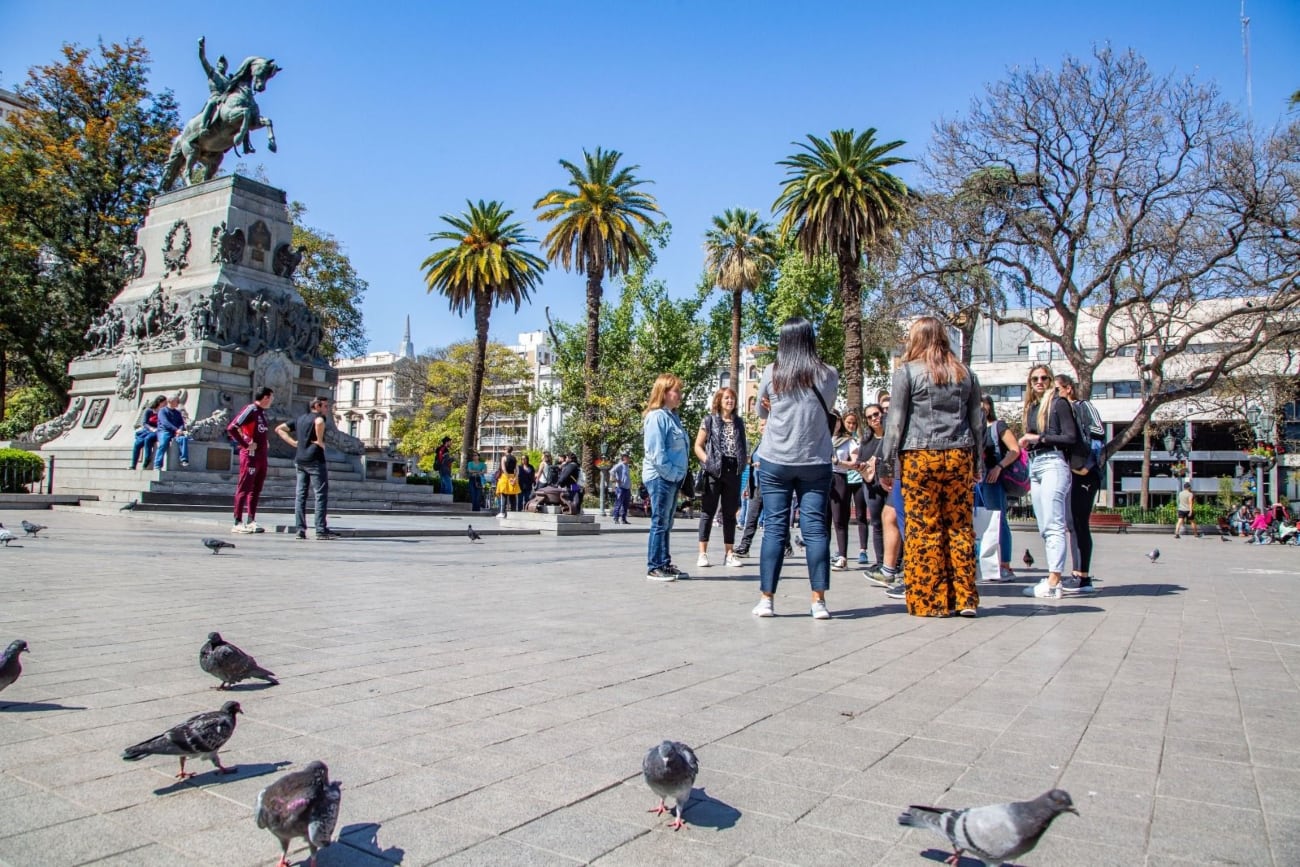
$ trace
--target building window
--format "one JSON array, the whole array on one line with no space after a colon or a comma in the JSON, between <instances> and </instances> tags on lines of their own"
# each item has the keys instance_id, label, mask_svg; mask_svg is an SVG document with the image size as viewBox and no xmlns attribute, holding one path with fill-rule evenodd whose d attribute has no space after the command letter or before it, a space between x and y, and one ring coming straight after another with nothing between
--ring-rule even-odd
<instances>
[{"instance_id":1,"label":"building window","mask_svg":"<svg viewBox=\"0 0 1300 867\"><path fill-rule=\"evenodd\" d=\"M1089 400L1107 399L1109 395L1107 383L1099 382L1094 381L1092 385Z\"/></svg>"},{"instance_id":2,"label":"building window","mask_svg":"<svg viewBox=\"0 0 1300 867\"><path fill-rule=\"evenodd\" d=\"M360 400L361 380L355 380L351 382L351 395L350 399L352 404L357 404Z\"/></svg>"},{"instance_id":3,"label":"building window","mask_svg":"<svg viewBox=\"0 0 1300 867\"><path fill-rule=\"evenodd\" d=\"M383 418L380 416L374 416L371 420L370 438L372 442L377 444L381 442L382 436Z\"/></svg>"},{"instance_id":4,"label":"building window","mask_svg":"<svg viewBox=\"0 0 1300 867\"><path fill-rule=\"evenodd\" d=\"M1120 381L1112 383L1113 394L1115 398L1136 398L1141 396L1141 381Z\"/></svg>"},{"instance_id":5,"label":"building window","mask_svg":"<svg viewBox=\"0 0 1300 867\"><path fill-rule=\"evenodd\" d=\"M1017 346L1017 356L1022 357L1028 357L1029 353L1029 346L1027 345Z\"/></svg>"},{"instance_id":6,"label":"building window","mask_svg":"<svg viewBox=\"0 0 1300 867\"><path fill-rule=\"evenodd\" d=\"M350 419L348 423L348 431L350 436L357 437L359 427L357 419Z\"/></svg>"}]
</instances>

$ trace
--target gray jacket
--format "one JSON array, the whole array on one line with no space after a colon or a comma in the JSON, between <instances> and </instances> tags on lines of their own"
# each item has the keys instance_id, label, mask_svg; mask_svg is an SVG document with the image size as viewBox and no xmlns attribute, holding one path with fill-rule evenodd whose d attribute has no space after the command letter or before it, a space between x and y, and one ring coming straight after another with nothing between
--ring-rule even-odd
<instances>
[{"instance_id":1,"label":"gray jacket","mask_svg":"<svg viewBox=\"0 0 1300 867\"><path fill-rule=\"evenodd\" d=\"M887 415L882 452L882 461L887 468L897 468L900 451L937 450L963 448L971 450L975 457L977 479L982 477L982 454L986 423L980 402L981 390L978 380L968 369L966 379L941 386L933 385L924 362L913 361L900 366L895 372L892 380L890 409Z\"/></svg>"}]
</instances>

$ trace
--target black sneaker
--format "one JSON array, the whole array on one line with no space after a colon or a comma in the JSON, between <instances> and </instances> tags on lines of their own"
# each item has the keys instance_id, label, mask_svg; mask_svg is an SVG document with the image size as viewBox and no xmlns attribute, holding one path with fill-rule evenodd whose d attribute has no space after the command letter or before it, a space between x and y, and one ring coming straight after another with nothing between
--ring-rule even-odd
<instances>
[{"instance_id":1,"label":"black sneaker","mask_svg":"<svg viewBox=\"0 0 1300 867\"><path fill-rule=\"evenodd\" d=\"M747 557L749 554L749 550L746 548L735 548L733 550L733 554L739 557Z\"/></svg>"},{"instance_id":2,"label":"black sneaker","mask_svg":"<svg viewBox=\"0 0 1300 867\"><path fill-rule=\"evenodd\" d=\"M690 578L689 574L681 570L673 564L670 563L661 568L664 570L675 576L676 580L689 580Z\"/></svg>"},{"instance_id":3,"label":"black sneaker","mask_svg":"<svg viewBox=\"0 0 1300 867\"><path fill-rule=\"evenodd\" d=\"M298 530L295 537L299 540L305 540L308 538L304 530Z\"/></svg>"},{"instance_id":4,"label":"black sneaker","mask_svg":"<svg viewBox=\"0 0 1300 867\"><path fill-rule=\"evenodd\" d=\"M671 582L677 580L677 573L665 567L653 569L648 571L646 576L648 580L663 582Z\"/></svg>"},{"instance_id":5,"label":"black sneaker","mask_svg":"<svg viewBox=\"0 0 1300 867\"><path fill-rule=\"evenodd\" d=\"M900 581L890 586L885 592L886 596L893 599L906 599L906 587L904 583Z\"/></svg>"},{"instance_id":6,"label":"black sneaker","mask_svg":"<svg viewBox=\"0 0 1300 867\"><path fill-rule=\"evenodd\" d=\"M328 529L321 531L316 534L316 538L341 538L341 534Z\"/></svg>"}]
</instances>

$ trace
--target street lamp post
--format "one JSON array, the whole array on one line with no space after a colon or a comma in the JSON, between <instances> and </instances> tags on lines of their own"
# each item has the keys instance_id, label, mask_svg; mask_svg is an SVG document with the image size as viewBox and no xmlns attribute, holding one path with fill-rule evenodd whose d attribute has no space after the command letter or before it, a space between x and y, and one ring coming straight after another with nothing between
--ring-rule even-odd
<instances>
[{"instance_id":1,"label":"street lamp post","mask_svg":"<svg viewBox=\"0 0 1300 867\"><path fill-rule=\"evenodd\" d=\"M1260 511L1265 508L1264 485L1263 486L1265 471L1272 462L1267 456L1251 454L1250 461L1255 469L1256 481L1255 489L1256 507ZM1251 405L1247 411L1247 416L1250 422L1255 443L1265 442L1266 438L1262 425L1263 411L1259 405Z\"/></svg>"}]
</instances>

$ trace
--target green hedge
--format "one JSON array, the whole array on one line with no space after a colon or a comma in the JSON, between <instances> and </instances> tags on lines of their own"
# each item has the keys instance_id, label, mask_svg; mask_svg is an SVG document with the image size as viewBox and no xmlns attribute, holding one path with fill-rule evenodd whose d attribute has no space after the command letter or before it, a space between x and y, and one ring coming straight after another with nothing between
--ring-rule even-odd
<instances>
[{"instance_id":1,"label":"green hedge","mask_svg":"<svg viewBox=\"0 0 1300 867\"><path fill-rule=\"evenodd\" d=\"M1122 515L1125 521L1135 524L1146 524L1173 525L1177 522L1176 505L1172 502L1155 508L1143 510L1140 506L1130 506L1119 508L1095 508L1094 513L1116 513ZM1193 513L1198 526L1216 527L1218 518L1224 512L1217 505L1197 503L1194 507Z\"/></svg>"},{"instance_id":2,"label":"green hedge","mask_svg":"<svg viewBox=\"0 0 1300 867\"><path fill-rule=\"evenodd\" d=\"M45 462L39 455L22 449L0 449L0 493L28 493L28 485L43 481L45 472Z\"/></svg>"}]
</instances>

